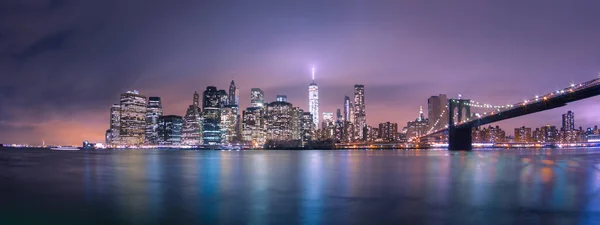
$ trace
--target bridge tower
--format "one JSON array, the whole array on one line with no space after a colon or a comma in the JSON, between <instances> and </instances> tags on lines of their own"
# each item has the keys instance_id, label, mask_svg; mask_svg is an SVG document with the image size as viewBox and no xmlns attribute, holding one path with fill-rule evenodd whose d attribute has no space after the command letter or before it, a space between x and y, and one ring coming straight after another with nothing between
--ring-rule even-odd
<instances>
[{"instance_id":1,"label":"bridge tower","mask_svg":"<svg viewBox=\"0 0 600 225\"><path fill-rule=\"evenodd\" d=\"M448 115L449 120L448 127L448 149L453 151L462 150L472 150L472 127L465 125L455 125L454 116L455 108L457 111L457 123L463 122L463 111L465 115L464 120L470 119L471 115L469 103L471 101L467 99L448 99Z\"/></svg>"}]
</instances>

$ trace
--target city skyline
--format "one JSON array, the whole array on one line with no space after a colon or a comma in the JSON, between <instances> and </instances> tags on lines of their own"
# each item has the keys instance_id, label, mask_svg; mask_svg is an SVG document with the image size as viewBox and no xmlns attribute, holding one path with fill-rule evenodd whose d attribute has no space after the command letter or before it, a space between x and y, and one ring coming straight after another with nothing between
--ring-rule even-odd
<instances>
[{"instance_id":1,"label":"city skyline","mask_svg":"<svg viewBox=\"0 0 600 225\"><path fill-rule=\"evenodd\" d=\"M33 33L19 30L3 33L0 68L12 77L4 82L0 94L0 143L35 143L78 144L82 140L103 141L108 116L107 107L115 103L122 92L136 89L146 96L161 96L165 115L184 115L189 105L189 96L195 91L201 93L207 85L226 89L230 80L234 79L239 89L240 109L248 107L250 88L261 88L265 94L265 102L270 102L279 94L287 95L289 102L306 110L306 84L310 82L310 65L319 65L319 112L335 112L345 95L353 97L353 84L364 84L369 126L388 121L403 124L415 118L420 106L427 107L427 97L442 94L454 99L460 93L466 98L493 104L512 103L552 89L594 78L600 70L598 54L600 34L597 30L600 15L592 11L600 3L583 1L575 3L544 3L554 7L537 7L534 3L522 11L510 10L511 4L491 3L445 4L444 11L424 3L357 4L326 4L292 3L288 5L244 4L234 7L220 7L183 1L165 8L155 3L119 7L120 13L109 13L98 21L91 21L73 12L90 13L107 8L105 3L74 3L7 6L3 8L25 11L47 10L48 14L28 18L19 25L50 27ZM560 116L569 110L577 113L577 126L587 127L599 124L600 98L593 98L561 108L498 123L507 130L523 125L534 127L550 124L561 127ZM488 13L483 19L473 20L478 12L486 12L492 8L506 9L507 14ZM217 29L199 22L205 20L204 16L214 19L224 28ZM136 11L147 20L141 21L132 20L125 12ZM214 31L214 38L206 37L188 30ZM87 24L108 25L107 30L86 29ZM245 21L238 17L227 21L241 11L254 19ZM209 9L212 14L200 15L195 10ZM261 13L264 7L281 13ZM14 15L3 15L7 21L15 21ZM314 8L300 13L296 8ZM115 27L115 21L130 21ZM234 41L241 36L245 36L245 42ZM96 53L90 49L104 49ZM112 39L105 34L116 34ZM424 18L421 14L436 16Z\"/></svg>"}]
</instances>

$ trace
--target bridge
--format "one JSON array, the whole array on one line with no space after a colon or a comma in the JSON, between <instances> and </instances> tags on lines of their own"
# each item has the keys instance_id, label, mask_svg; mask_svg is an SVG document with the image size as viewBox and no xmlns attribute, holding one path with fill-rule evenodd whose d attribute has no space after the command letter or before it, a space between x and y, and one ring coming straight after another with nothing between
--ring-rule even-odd
<instances>
[{"instance_id":1,"label":"bridge","mask_svg":"<svg viewBox=\"0 0 600 225\"><path fill-rule=\"evenodd\" d=\"M600 77L586 82L578 84L572 84L568 87L561 89L539 96L512 104L504 105L500 105L480 104L474 101L466 99L449 99L446 108L432 127L436 126L445 113L453 116L448 116L448 125L442 129L433 130L433 128L418 138L425 138L445 132L448 132L448 150L472 150L472 128L512 118L534 113L564 106L571 102L577 101L598 95L600 95ZM481 114L471 115L471 107L486 109L490 111ZM465 115L463 118L463 111Z\"/></svg>"}]
</instances>

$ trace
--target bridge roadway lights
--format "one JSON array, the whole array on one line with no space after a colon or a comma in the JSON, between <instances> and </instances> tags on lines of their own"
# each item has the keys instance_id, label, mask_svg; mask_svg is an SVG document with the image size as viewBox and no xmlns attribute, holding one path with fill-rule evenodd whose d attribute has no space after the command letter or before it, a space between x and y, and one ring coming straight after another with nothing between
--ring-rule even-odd
<instances>
[{"instance_id":1,"label":"bridge roadway lights","mask_svg":"<svg viewBox=\"0 0 600 225\"><path fill-rule=\"evenodd\" d=\"M462 126L458 127L452 127L449 129L448 144L448 150L453 151L468 151L472 150L472 127L468 126Z\"/></svg>"}]
</instances>

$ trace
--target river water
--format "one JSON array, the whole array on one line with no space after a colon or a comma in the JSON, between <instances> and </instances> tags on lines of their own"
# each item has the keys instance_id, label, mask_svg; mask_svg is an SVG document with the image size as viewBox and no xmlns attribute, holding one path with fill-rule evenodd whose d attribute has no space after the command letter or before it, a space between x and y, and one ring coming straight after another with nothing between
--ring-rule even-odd
<instances>
[{"instance_id":1,"label":"river water","mask_svg":"<svg viewBox=\"0 0 600 225\"><path fill-rule=\"evenodd\" d=\"M55 151L36 149L0 149L0 224L454 224L600 224L600 149L518 150L483 150L468 152L452 152L441 150L372 150L298 151L202 151L143 150Z\"/></svg>"}]
</instances>

